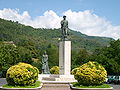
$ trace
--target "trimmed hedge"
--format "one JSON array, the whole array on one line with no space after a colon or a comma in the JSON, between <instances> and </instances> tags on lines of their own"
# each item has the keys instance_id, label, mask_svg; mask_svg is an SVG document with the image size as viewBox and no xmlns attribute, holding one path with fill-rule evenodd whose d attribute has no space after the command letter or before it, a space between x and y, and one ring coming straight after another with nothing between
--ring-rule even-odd
<instances>
[{"instance_id":1,"label":"trimmed hedge","mask_svg":"<svg viewBox=\"0 0 120 90\"><path fill-rule=\"evenodd\" d=\"M86 63L79 67L72 70L72 74L74 74L76 80L78 81L79 85L87 85L85 86L92 85L99 85L104 83L106 79L107 75L107 73L103 66L102 66L96 62L88 61L90 62Z\"/></svg>"},{"instance_id":2,"label":"trimmed hedge","mask_svg":"<svg viewBox=\"0 0 120 90\"><path fill-rule=\"evenodd\" d=\"M35 83L38 78L39 70L35 67L32 66L32 65L24 63L18 63L18 64L13 66L8 69L6 75L6 79L8 83L8 85L21 85L19 86L31 85Z\"/></svg>"},{"instance_id":3,"label":"trimmed hedge","mask_svg":"<svg viewBox=\"0 0 120 90\"><path fill-rule=\"evenodd\" d=\"M50 73L53 74L59 74L59 67L58 66L54 66L50 69Z\"/></svg>"}]
</instances>

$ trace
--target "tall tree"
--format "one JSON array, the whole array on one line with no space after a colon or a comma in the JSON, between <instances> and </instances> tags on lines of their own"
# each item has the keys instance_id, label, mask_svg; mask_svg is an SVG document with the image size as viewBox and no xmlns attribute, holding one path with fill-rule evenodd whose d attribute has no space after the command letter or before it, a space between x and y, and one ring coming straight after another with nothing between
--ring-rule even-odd
<instances>
[{"instance_id":1,"label":"tall tree","mask_svg":"<svg viewBox=\"0 0 120 90\"><path fill-rule=\"evenodd\" d=\"M110 45L111 46L100 49L97 49L94 53L94 54L91 59L92 60L94 60L102 64L106 69L108 73L109 74L113 74L120 75L120 40L115 40L117 41L111 41Z\"/></svg>"},{"instance_id":2,"label":"tall tree","mask_svg":"<svg viewBox=\"0 0 120 90\"><path fill-rule=\"evenodd\" d=\"M89 61L89 59L88 59L90 54L84 49L79 49L79 51L78 52L74 51L72 53L72 68L78 67L79 66Z\"/></svg>"}]
</instances>

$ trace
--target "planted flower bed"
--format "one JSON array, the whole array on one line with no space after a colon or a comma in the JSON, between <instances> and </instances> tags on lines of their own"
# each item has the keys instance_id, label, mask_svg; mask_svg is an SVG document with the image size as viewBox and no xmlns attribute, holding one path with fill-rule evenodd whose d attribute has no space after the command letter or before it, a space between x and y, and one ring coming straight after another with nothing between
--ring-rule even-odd
<instances>
[{"instance_id":1,"label":"planted flower bed","mask_svg":"<svg viewBox=\"0 0 120 90\"><path fill-rule=\"evenodd\" d=\"M6 79L8 84L2 86L1 90L25 90L23 89L30 90L28 89L33 90L40 90L41 86L40 87L40 82L36 80L38 79L38 74L39 72L37 68L32 66L32 65L24 63L20 63L18 64L13 66L8 69L6 75Z\"/></svg>"},{"instance_id":2,"label":"planted flower bed","mask_svg":"<svg viewBox=\"0 0 120 90\"><path fill-rule=\"evenodd\" d=\"M86 63L79 67L72 70L72 74L74 74L75 79L79 82L73 83L70 85L72 90L113 90L113 88L106 84L103 83L105 82L107 75L107 73L103 66L97 63L98 62L94 62L88 61L90 62Z\"/></svg>"},{"instance_id":3,"label":"planted flower bed","mask_svg":"<svg viewBox=\"0 0 120 90\"><path fill-rule=\"evenodd\" d=\"M74 83L70 84L70 86L71 90L113 90L113 87L110 86L106 84L99 85L95 86L89 86L77 85L79 83Z\"/></svg>"}]
</instances>

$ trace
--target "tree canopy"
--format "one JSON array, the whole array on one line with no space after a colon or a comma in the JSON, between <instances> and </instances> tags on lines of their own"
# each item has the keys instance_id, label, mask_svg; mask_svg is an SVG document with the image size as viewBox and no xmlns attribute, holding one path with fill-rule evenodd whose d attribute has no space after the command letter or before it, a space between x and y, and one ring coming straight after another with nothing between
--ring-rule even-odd
<instances>
[{"instance_id":1,"label":"tree canopy","mask_svg":"<svg viewBox=\"0 0 120 90\"><path fill-rule=\"evenodd\" d=\"M110 46L100 49L96 49L95 53L94 51L92 58L91 56L91 59L96 61L103 65L106 69L108 73L109 74L113 75L117 74L115 75L120 75L120 40L115 40L117 41L111 41Z\"/></svg>"}]
</instances>

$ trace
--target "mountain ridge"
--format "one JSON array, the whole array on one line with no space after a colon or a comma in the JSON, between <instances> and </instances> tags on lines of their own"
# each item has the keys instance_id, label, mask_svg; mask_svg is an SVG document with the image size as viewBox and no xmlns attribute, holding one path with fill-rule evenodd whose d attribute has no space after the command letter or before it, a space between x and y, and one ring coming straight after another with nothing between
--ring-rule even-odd
<instances>
[{"instance_id":1,"label":"mountain ridge","mask_svg":"<svg viewBox=\"0 0 120 90\"><path fill-rule=\"evenodd\" d=\"M15 44L20 46L21 45L25 42L28 41L26 42L30 42L36 45L34 46L37 47L46 48L49 44L58 45L59 40L58 40L61 36L61 31L58 29L53 29L37 28L39 29L35 28L34 28L30 26L26 26L17 22L16 22L9 20L0 19L0 41L13 41ZM104 47L108 45L109 45L110 40L111 41L115 39L105 37L89 36L81 33L81 32L70 30L68 38L72 41L73 49L76 50L80 49L81 48L85 48L87 50L92 52L93 51L97 48Z\"/></svg>"}]
</instances>

